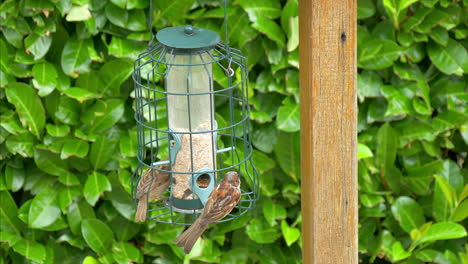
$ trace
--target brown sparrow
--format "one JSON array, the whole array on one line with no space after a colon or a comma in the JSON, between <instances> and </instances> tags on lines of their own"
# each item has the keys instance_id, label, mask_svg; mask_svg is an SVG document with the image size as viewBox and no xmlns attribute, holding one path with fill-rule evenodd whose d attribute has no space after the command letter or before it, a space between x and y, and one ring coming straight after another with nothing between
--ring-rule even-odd
<instances>
[{"instance_id":1,"label":"brown sparrow","mask_svg":"<svg viewBox=\"0 0 468 264\"><path fill-rule=\"evenodd\" d=\"M211 193L207 200L204 208L199 218L183 233L179 237L175 239L178 247L183 247L185 253L189 253L197 240L207 228L209 224L219 221L231 212L235 207L239 201L241 196L240 183L240 179L237 172L228 172L222 180Z\"/></svg>"},{"instance_id":2,"label":"brown sparrow","mask_svg":"<svg viewBox=\"0 0 468 264\"><path fill-rule=\"evenodd\" d=\"M170 173L156 170L150 168L145 171L143 175L139 181L137 188L137 192L135 196L136 199L139 199L138 205L135 217L135 222L144 222L146 219L148 199L147 194L149 190L149 200L159 200L163 199L162 195L169 185L170 181ZM169 170L170 168L169 164L159 165L158 168L164 170ZM151 190L148 189L151 188Z\"/></svg>"}]
</instances>

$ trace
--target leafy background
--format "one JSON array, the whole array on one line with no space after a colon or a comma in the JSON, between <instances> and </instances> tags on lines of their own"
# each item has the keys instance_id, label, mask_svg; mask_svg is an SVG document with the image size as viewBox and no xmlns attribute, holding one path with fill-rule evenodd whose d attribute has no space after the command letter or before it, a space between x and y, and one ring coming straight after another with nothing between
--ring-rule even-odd
<instances>
[{"instance_id":1,"label":"leafy background","mask_svg":"<svg viewBox=\"0 0 468 264\"><path fill-rule=\"evenodd\" d=\"M146 22L150 2L143 0L7 0L0 4L0 174L0 217L1 263L182 263L301 263L300 229L302 222L300 210L298 50L298 0L235 0L229 7L229 40L231 45L241 48L248 58L253 132L254 160L261 174L261 199L255 211L238 220L212 226L187 257L171 241L182 231L181 227L153 223L137 224L132 221L135 209L129 193L131 175L136 165L136 135L133 117L133 84L130 78L134 60L145 48L150 36ZM467 0L358 0L359 172L359 250L361 263L420 263L467 264L468 171L466 167L468 143L468 82ZM223 12L219 0L158 0L154 2L154 30L188 23L222 32Z\"/></svg>"}]
</instances>

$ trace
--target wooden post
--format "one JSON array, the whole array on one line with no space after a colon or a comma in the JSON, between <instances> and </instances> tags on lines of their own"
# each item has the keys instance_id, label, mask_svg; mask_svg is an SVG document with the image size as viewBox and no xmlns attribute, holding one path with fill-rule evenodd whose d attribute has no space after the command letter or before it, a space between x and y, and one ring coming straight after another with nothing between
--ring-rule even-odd
<instances>
[{"instance_id":1,"label":"wooden post","mask_svg":"<svg viewBox=\"0 0 468 264\"><path fill-rule=\"evenodd\" d=\"M357 129L356 48L357 0L299 0L300 60L301 128L302 209L303 223L303 264L358 264L358 248L357 165Z\"/></svg>"}]
</instances>

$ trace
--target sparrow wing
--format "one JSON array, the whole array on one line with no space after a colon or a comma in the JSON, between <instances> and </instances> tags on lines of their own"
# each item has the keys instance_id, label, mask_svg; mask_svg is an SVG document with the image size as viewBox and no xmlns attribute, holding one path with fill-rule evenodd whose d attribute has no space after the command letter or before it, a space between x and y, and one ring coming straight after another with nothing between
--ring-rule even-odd
<instances>
[{"instance_id":1,"label":"sparrow wing","mask_svg":"<svg viewBox=\"0 0 468 264\"><path fill-rule=\"evenodd\" d=\"M204 209L200 217L204 223L202 224L210 224L216 222L220 220L230 213L235 207L240 199L240 194L237 189L231 186L226 187L220 184L213 191L208 199Z\"/></svg>"}]
</instances>

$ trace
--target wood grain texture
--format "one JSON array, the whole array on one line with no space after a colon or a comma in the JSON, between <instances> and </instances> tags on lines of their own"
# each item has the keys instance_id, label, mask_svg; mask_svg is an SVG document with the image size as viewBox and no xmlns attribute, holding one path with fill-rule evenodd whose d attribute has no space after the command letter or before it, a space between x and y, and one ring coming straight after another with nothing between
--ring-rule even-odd
<instances>
[{"instance_id":1,"label":"wood grain texture","mask_svg":"<svg viewBox=\"0 0 468 264\"><path fill-rule=\"evenodd\" d=\"M299 0L300 42L299 46L300 60L301 127L301 156L303 236L303 264L358 264L358 248L357 165L357 132L356 37L356 24L357 0Z\"/></svg>"}]
</instances>

